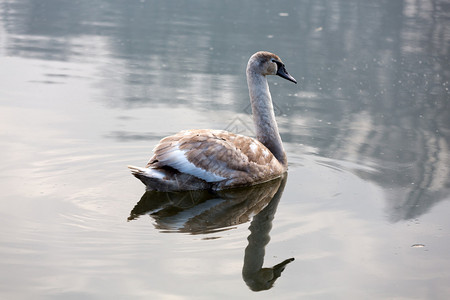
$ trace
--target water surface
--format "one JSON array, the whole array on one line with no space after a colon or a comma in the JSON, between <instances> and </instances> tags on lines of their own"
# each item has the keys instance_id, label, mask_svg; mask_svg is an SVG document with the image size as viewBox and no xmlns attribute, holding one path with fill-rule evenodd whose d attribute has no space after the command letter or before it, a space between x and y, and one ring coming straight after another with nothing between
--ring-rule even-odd
<instances>
[{"instance_id":1,"label":"water surface","mask_svg":"<svg viewBox=\"0 0 450 300\"><path fill-rule=\"evenodd\" d=\"M0 297L7 299L102 299L106 298L207 299L223 298L338 299L446 299L450 293L450 218L450 61L450 3L446 1L246 1L114 1L18 0L0 2L0 145L2 149L0 179L2 198L0 205ZM183 129L196 128L223 129L253 135L244 68L250 55L259 50L273 51L283 59L289 72L300 82L297 86L280 78L268 78L276 114L290 164L286 181L230 195L171 195L160 202L148 202L143 185L129 174L126 165L144 165L158 139ZM265 276L278 277L267 285L257 281Z\"/></svg>"}]
</instances>

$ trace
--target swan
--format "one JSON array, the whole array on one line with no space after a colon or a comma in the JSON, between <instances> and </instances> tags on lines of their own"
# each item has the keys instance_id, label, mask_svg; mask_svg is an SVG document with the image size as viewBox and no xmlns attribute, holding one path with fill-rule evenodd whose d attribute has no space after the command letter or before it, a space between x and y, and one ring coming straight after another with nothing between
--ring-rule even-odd
<instances>
[{"instance_id":1,"label":"swan","mask_svg":"<svg viewBox=\"0 0 450 300\"><path fill-rule=\"evenodd\" d=\"M132 166L128 166L134 176L141 180L146 185L147 190L168 191L200 190L204 189L219 190L244 186L249 186L271 180L281 176L287 169L287 159L279 132L274 113L272 101L266 75L277 75L292 82L298 83L287 71L283 62L277 55L264 51L259 51L251 56L247 65L246 73L252 109L253 119L256 129L256 139L242 135L220 130L203 129L182 131L174 135L163 138L154 148L152 157L144 168Z\"/></svg>"}]
</instances>

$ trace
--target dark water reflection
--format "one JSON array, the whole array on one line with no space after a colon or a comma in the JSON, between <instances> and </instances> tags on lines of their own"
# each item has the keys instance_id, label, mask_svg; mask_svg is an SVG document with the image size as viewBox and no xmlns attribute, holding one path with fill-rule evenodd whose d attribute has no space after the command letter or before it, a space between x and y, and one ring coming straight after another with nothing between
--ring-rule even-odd
<instances>
[{"instance_id":1,"label":"dark water reflection","mask_svg":"<svg viewBox=\"0 0 450 300\"><path fill-rule=\"evenodd\" d=\"M208 234L233 229L233 226L248 222L252 218L250 226L250 233L245 253L242 273L244 280L252 290L257 291L270 289L286 267L295 258L290 258L270 268L263 268L265 249L270 240L269 235L276 210L286 184L287 173L282 177L256 186L215 192L203 191L173 192L165 192L147 191L133 209L128 220L132 220L142 215L149 214L156 222L156 227L164 232L184 232L194 234Z\"/></svg>"},{"instance_id":2,"label":"dark water reflection","mask_svg":"<svg viewBox=\"0 0 450 300\"><path fill-rule=\"evenodd\" d=\"M427 238L436 237L434 257L439 267L448 262L448 251L437 252L437 246L448 247L447 220L439 210L448 204L450 192L450 2L446 0L352 1L217 1L18 0L0 2L0 85L2 165L2 188L7 198L0 207L5 245L3 264L10 270L27 265L41 279L44 269L21 251L34 248L50 265L71 282L70 274L97 274L65 265L59 270L52 256L56 250L59 263L78 259L84 264L85 253L99 251L98 261L102 262L105 249L95 248L98 237L109 236L108 244L115 244L116 232L105 230L87 242L82 234L60 230L66 216L89 234L110 223L94 222L97 226L85 225L103 213L121 220L130 207L122 200L141 187L122 166L129 164L144 165L152 146L163 136L188 128L223 129L253 135L244 70L248 57L257 50L268 50L280 55L299 84L294 87L271 77L270 84L280 130L290 161L290 179L283 197L284 204L295 206L289 221L278 217L275 221L291 235L281 242L287 249L296 248L295 257L307 244L296 243L297 232L302 232L308 206L298 208L299 203L324 203L319 210L325 214L340 204L343 211L354 212L361 205L358 222L347 225L345 233L329 239L351 244L352 238L345 239L357 229L365 233L357 237L383 241L389 230L364 232L364 225L382 228L386 219L398 235L386 242L395 243L401 237L406 236L401 245L420 243L402 226L420 218L434 219L445 228L437 233L424 226ZM251 286L259 281L253 276L268 274L261 270L266 245L276 205L276 192L253 192L249 196L230 198L210 194L196 195L194 203L182 200L176 207L172 198L157 199L147 192L132 211L131 219L150 211L160 231L195 233L194 237L211 232L224 235L239 224L253 220L244 262L243 278ZM417 279L408 275L427 271L405 267L396 273L395 280L384 272L376 278L350 270L366 268L347 260L343 271L365 279L360 288L376 290L385 282L409 278L393 292L371 298L418 297L449 295L445 288L436 291L436 269L429 278L431 293L414 295ZM52 280L22 282L22 275L3 271L2 275L12 283L2 286L28 285L31 292L56 284ZM369 187L381 192L376 209L370 212L372 194L354 199L360 190ZM336 295L356 296L342 291L355 288L352 283L341 283L340 288L316 297L326 299ZM156 235L158 242L167 239L175 243L189 235ZM321 280L318 269L310 268L314 282L304 287L314 289ZM313 245L329 246L317 240L327 240L324 231L317 230ZM375 257L375 265L392 266L390 257ZM302 295L280 287L281 296L299 299ZM338 248L333 260L320 261L325 267L345 255ZM345 187L333 188L346 180L352 191L338 197ZM91 248L72 245L74 235ZM34 228L56 233L54 242L49 234L35 233ZM162 298L172 287L166 287L152 296ZM140 220L127 223L126 232L140 224ZM69 207L81 207L80 218ZM255 256L255 261L247 264L248 252ZM161 257L172 249L162 245ZM112 256L124 257L128 255L125 250ZM89 287L81 286L76 291L90 291ZM295 225L290 232L283 222ZM129 243L141 244L140 236ZM226 247L214 250L225 255ZM446 273L439 278L446 282L449 277ZM124 206L111 204L112 198ZM61 240L68 243L52 247ZM322 214L311 214L322 220ZM160 273L168 269L160 265ZM125 194L118 198L119 189Z\"/></svg>"},{"instance_id":3,"label":"dark water reflection","mask_svg":"<svg viewBox=\"0 0 450 300\"><path fill-rule=\"evenodd\" d=\"M214 192L206 190L201 191L169 192L146 191L131 212L128 220L132 220L142 215L149 214L156 222L156 227L161 230L185 232L195 234L215 232L219 230L226 230L229 226L237 225L248 222L251 218L259 213L273 199L275 194L280 198L286 183L287 175L282 178L270 181L266 183L246 188L234 189Z\"/></svg>"}]
</instances>

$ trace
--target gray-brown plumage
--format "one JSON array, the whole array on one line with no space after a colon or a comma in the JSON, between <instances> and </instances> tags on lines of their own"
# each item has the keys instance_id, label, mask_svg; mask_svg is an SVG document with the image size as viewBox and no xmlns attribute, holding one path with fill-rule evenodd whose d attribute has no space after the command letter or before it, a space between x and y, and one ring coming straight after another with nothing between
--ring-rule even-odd
<instances>
[{"instance_id":1,"label":"gray-brown plumage","mask_svg":"<svg viewBox=\"0 0 450 300\"><path fill-rule=\"evenodd\" d=\"M153 155L145 168L129 166L133 174L143 182L149 190L171 191L184 190L211 189L217 190L250 185L267 181L278 177L287 170L287 160L279 133L274 114L270 92L267 82L266 75L277 75L296 83L295 79L289 75L279 57L269 52L257 52L249 60L247 67L247 78L253 114L257 135L256 139L224 131L204 129L182 131L174 135L165 138L155 147Z\"/></svg>"}]
</instances>

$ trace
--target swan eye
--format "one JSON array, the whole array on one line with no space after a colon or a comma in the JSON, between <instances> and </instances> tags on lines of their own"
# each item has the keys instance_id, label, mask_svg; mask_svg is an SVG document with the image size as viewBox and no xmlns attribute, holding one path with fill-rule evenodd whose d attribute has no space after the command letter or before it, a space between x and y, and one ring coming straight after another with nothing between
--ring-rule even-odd
<instances>
[{"instance_id":1,"label":"swan eye","mask_svg":"<svg viewBox=\"0 0 450 300\"><path fill-rule=\"evenodd\" d=\"M277 67L277 69L279 69L284 66L284 64L277 60L274 59L270 60L274 63L276 63Z\"/></svg>"}]
</instances>

